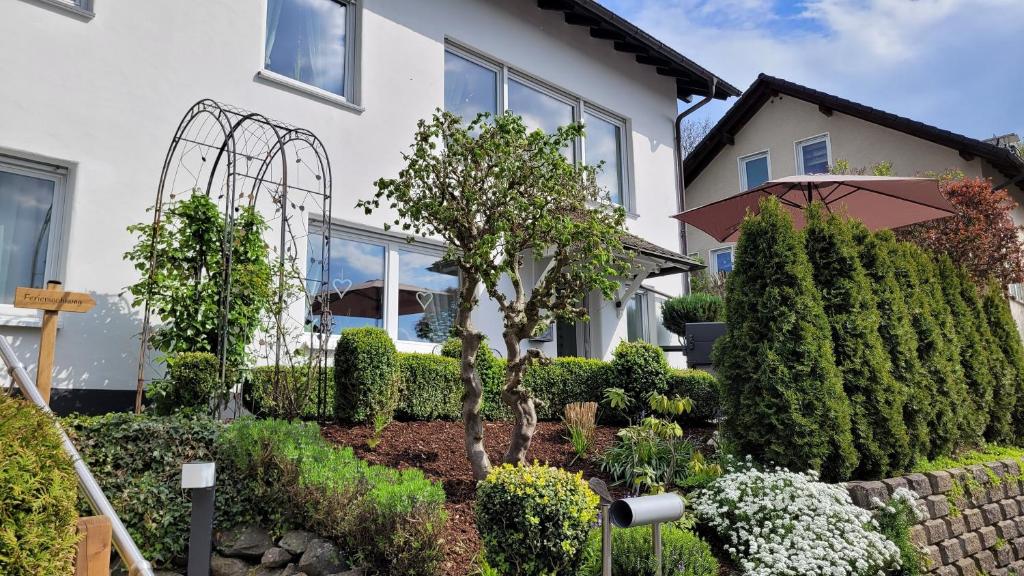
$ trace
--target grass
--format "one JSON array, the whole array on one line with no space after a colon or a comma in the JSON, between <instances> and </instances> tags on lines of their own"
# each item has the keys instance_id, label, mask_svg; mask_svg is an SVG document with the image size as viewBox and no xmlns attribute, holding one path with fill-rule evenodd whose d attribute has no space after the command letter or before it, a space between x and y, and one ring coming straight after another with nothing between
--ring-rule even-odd
<instances>
[{"instance_id":1,"label":"grass","mask_svg":"<svg viewBox=\"0 0 1024 576\"><path fill-rule=\"evenodd\" d=\"M1024 448L992 444L982 448L963 452L953 457L939 457L933 460L919 461L912 472L928 472L968 466L978 464L982 464L995 461L1012 459L1024 462Z\"/></svg>"}]
</instances>

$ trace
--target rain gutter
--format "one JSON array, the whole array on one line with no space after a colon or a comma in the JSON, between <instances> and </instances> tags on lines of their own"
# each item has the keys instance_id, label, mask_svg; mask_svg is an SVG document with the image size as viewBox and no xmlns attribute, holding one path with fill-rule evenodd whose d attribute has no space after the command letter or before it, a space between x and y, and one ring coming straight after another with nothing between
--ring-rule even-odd
<instances>
[{"instance_id":1,"label":"rain gutter","mask_svg":"<svg viewBox=\"0 0 1024 576\"><path fill-rule=\"evenodd\" d=\"M679 212L686 211L685 187L683 153L681 146L682 130L682 121L688 116L705 105L713 99L719 78L711 74L708 80L709 89L707 95L699 101L680 112L676 117L674 123L674 149L676 169L676 185L679 203ZM681 252L685 257L688 253L688 246L685 222L680 222ZM684 293L689 293L689 273L684 278Z\"/></svg>"}]
</instances>

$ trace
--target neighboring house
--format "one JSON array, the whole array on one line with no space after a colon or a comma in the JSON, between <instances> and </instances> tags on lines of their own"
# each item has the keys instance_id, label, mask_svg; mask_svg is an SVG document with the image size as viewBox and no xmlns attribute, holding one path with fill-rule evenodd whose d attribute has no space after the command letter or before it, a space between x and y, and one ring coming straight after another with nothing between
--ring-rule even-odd
<instances>
[{"instance_id":1,"label":"neighboring house","mask_svg":"<svg viewBox=\"0 0 1024 576\"><path fill-rule=\"evenodd\" d=\"M547 129L576 120L586 122L587 134L573 152L578 162L605 163L601 181L628 213L629 243L637 251L645 273L624 283L616 302L589 295L590 323L556 327L548 340L532 343L548 354L606 358L623 338L659 341L657 309L662 297L682 292L682 273L695 264L680 254L680 229L668 216L679 204L672 129L680 100L707 96L713 75L591 0L187 0L172 2L94 2L90 0L6 0L0 4L0 73L7 88L0 94L0 335L11 340L25 365L34 366L39 332L38 314L12 308L13 288L58 278L70 290L93 292L99 305L89 314L63 316L58 338L55 403L131 404L135 382L140 315L120 293L139 276L121 257L134 241L125 227L148 219L165 153L179 119L194 102L207 97L314 131L324 143L334 168L333 220L327 226L338 263L331 272L378 300L358 315L337 318L339 326L372 325L386 329L402 350L432 351L444 334L423 335L415 326L426 313L398 305L407 278L415 276L441 293L459 281L434 264L442 249L430 241L406 244L403 237L382 230L394 214L384 210L369 217L353 208L358 200L372 197L374 179L397 174L417 121L443 107L466 116L509 109L523 115L530 126ZM490 345L501 349L500 320L492 303L484 302L476 321L490 335ZM740 92L720 80L712 96L723 100ZM450 298L437 297L429 305L451 307Z\"/></svg>"},{"instance_id":2,"label":"neighboring house","mask_svg":"<svg viewBox=\"0 0 1024 576\"><path fill-rule=\"evenodd\" d=\"M1024 160L1008 147L1012 137L1001 137L1001 145L964 136L777 78L761 74L684 160L685 207L695 208L754 187L770 179L801 174L826 173L840 159L854 169L868 168L882 162L890 162L895 175L916 176L958 170L967 175L991 178L994 186L1006 187L1018 204L1024 203ZM733 244L722 244L692 226L686 226L687 254L704 259L712 272L731 271ZM1013 310L1020 326L1024 317L1024 293L1014 287ZM1018 206L1012 214L1016 222L1024 225L1024 208Z\"/></svg>"}]
</instances>

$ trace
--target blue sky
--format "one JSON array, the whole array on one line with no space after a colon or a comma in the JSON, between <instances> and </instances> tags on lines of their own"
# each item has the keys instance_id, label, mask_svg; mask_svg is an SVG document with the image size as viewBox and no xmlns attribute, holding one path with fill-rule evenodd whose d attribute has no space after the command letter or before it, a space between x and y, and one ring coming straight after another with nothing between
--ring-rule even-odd
<instances>
[{"instance_id":1,"label":"blue sky","mask_svg":"<svg viewBox=\"0 0 1024 576\"><path fill-rule=\"evenodd\" d=\"M1014 131L1024 136L1024 0L601 0L602 3L742 90L763 72L978 139ZM718 118L734 100L710 104L696 114Z\"/></svg>"}]
</instances>

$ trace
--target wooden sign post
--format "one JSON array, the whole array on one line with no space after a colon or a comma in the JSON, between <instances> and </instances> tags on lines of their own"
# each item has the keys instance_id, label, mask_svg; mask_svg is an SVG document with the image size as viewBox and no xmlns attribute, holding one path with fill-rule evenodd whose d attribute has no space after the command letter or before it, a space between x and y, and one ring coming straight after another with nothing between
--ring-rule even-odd
<instances>
[{"instance_id":1,"label":"wooden sign post","mask_svg":"<svg viewBox=\"0 0 1024 576\"><path fill-rule=\"evenodd\" d=\"M68 292L61 290L61 282L49 281L45 289L18 287L15 294L14 306L18 308L37 309L43 311L39 348L39 356L37 368L36 386L45 402L49 404L53 370L53 364L59 312L69 312L84 313L95 307L95 300L87 293Z\"/></svg>"}]
</instances>

